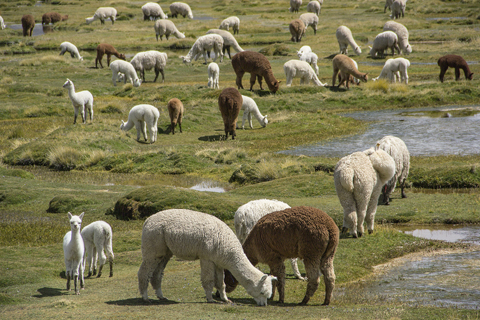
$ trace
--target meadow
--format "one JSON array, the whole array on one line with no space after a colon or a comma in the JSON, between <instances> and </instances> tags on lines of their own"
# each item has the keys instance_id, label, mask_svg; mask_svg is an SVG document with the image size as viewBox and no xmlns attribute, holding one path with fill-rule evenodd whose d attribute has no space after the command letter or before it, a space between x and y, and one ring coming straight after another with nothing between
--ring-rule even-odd
<instances>
[{"instance_id":1,"label":"meadow","mask_svg":"<svg viewBox=\"0 0 480 320\"><path fill-rule=\"evenodd\" d=\"M480 95L478 54L479 0L439 1L408 0L405 17L398 20L409 29L413 51L410 55L409 84L390 84L384 81L362 83L349 89L303 85L295 78L291 87L285 87L284 62L297 58L296 50L307 44L318 54L319 80L332 84L332 57L339 52L334 30L341 25L348 25L362 50L362 55L349 54L371 78L378 76L386 59L370 59L368 46L390 18L384 11L384 1L324 1L316 36L310 28L301 43L291 43L288 23L306 11L306 0L298 14L288 12L288 0L252 1L189 1L195 19L171 19L187 38L156 41L152 21L144 21L140 8L145 2L121 1L46 1L13 0L0 2L0 13L8 26L0 34L0 287L0 315L2 319L35 318L41 317L62 318L82 314L92 318L126 318L137 317L254 319L294 318L352 319L479 319L479 311L404 304L379 297L372 301L363 297L361 289L374 275L375 266L409 254L425 254L442 250L472 250L471 246L419 239L396 231L395 224L429 225L440 224L480 224L480 163L478 156L450 155L412 158L406 199L401 199L397 189L390 206L378 206L375 233L358 239L342 238L334 261L337 280L333 303L327 307L321 307L324 291L323 282L307 307L295 306L303 298L306 284L294 279L288 264L285 305L272 300L266 308L259 308L242 287L228 295L234 304L207 304L201 284L199 263L172 259L165 271L164 292L169 302L142 303L138 293L137 272L141 262L141 230L144 217L130 216L126 220L115 204L129 202L151 211L172 208L192 208L214 214L233 227L233 215L238 206L254 199L275 198L291 205L309 205L324 210L341 226L343 214L333 183L333 169L339 158L328 157L289 156L277 152L297 146L355 134L366 130L368 123L342 116L348 112L393 109L403 112L414 108L478 104ZM270 60L275 77L282 82L277 94L259 90L257 83L253 92L241 90L242 94L255 98L261 112L268 115L269 123L264 129L253 119L253 129L237 130L237 140L222 140L223 124L216 99L223 88L235 86L235 75L227 56L220 64L220 90L207 89L207 67L201 59L185 66L179 56L185 55L197 37L218 26L223 19L233 14L241 18L240 33L235 36L242 48L261 52ZM65 290L62 237L69 230L67 211L78 214L85 211L84 226L96 220L105 220L114 228L115 276L87 279L86 288L79 297ZM113 87L110 68L95 69L96 46L102 42L109 43L130 59L138 51L157 50L169 54L164 81L153 83L154 71L146 71L146 82L137 88L119 83ZM156 144L137 143L135 130L124 133L118 128L132 107L142 103L152 104L161 110ZM67 77L73 81L77 91L88 90L94 95L94 123L73 125L73 108L63 84ZM9 25L19 24L23 14L32 14L39 23L42 14L51 11L69 15L69 19L52 26L53 31L26 39ZM448 69L443 85L439 80L438 58L448 53L459 54L469 61L474 77L472 81L454 81L454 70ZM176 96L186 106L182 133L170 134L167 102ZM100 6L114 6L119 14L116 23L84 22ZM213 181L226 189L225 193L217 194L194 191L187 188L204 181ZM79 48L83 61L59 55L59 44L69 40ZM169 13L168 2L159 1L165 13ZM242 82L247 88L249 78L246 74ZM263 271L268 272L268 266L259 265Z\"/></svg>"}]
</instances>

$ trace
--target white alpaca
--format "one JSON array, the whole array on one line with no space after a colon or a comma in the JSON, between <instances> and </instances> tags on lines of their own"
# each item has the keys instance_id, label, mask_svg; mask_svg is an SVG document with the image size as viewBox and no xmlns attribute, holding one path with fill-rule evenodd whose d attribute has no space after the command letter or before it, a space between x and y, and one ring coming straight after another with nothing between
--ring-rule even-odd
<instances>
[{"instance_id":1,"label":"white alpaca","mask_svg":"<svg viewBox=\"0 0 480 320\"><path fill-rule=\"evenodd\" d=\"M380 74L377 78L373 78L372 80L375 81L383 78L387 79L391 82L395 83L397 79L401 82L405 82L405 84L408 84L408 76L407 69L410 65L410 61L404 58L399 58L393 59L391 58L386 61L384 66Z\"/></svg>"},{"instance_id":2,"label":"white alpaca","mask_svg":"<svg viewBox=\"0 0 480 320\"><path fill-rule=\"evenodd\" d=\"M311 26L314 31L315 36L316 34L318 22L319 21L318 16L314 13L305 13L301 15L300 15L299 19L303 21L305 25L305 34L306 32L308 27Z\"/></svg>"},{"instance_id":3,"label":"white alpaca","mask_svg":"<svg viewBox=\"0 0 480 320\"><path fill-rule=\"evenodd\" d=\"M180 32L172 21L168 20L157 20L154 25L154 29L156 33L156 38L157 42L160 35L160 39L163 40L163 35L165 35L166 39L167 40L168 40L170 35L174 35L176 38L181 39L185 38L185 34Z\"/></svg>"},{"instance_id":4,"label":"white alpaca","mask_svg":"<svg viewBox=\"0 0 480 320\"><path fill-rule=\"evenodd\" d=\"M290 60L284 64L284 70L286 77L286 85L290 87L294 78L300 78L300 84L309 84L311 79L317 86L326 86L326 83L321 83L310 64L304 61L296 60Z\"/></svg>"},{"instance_id":5,"label":"white alpaca","mask_svg":"<svg viewBox=\"0 0 480 320\"><path fill-rule=\"evenodd\" d=\"M187 17L191 19L193 19L193 14L191 9L189 5L185 3L181 2L174 2L169 6L172 18L176 18L179 14L183 16L184 18Z\"/></svg>"},{"instance_id":6,"label":"white alpaca","mask_svg":"<svg viewBox=\"0 0 480 320\"><path fill-rule=\"evenodd\" d=\"M79 216L75 216L68 212L68 216L70 224L71 231L67 232L63 240L63 247L66 270L67 285L66 289L70 291L70 280L73 279L74 281L75 294L79 295L81 287L84 290L84 262L83 260L85 251L84 242L80 233L81 225L84 214L82 212ZM78 280L80 279L80 288L78 287Z\"/></svg>"},{"instance_id":7,"label":"white alpaca","mask_svg":"<svg viewBox=\"0 0 480 320\"><path fill-rule=\"evenodd\" d=\"M6 28L6 26L4 22L4 20L0 15L0 27L2 30Z\"/></svg>"},{"instance_id":8,"label":"white alpaca","mask_svg":"<svg viewBox=\"0 0 480 320\"><path fill-rule=\"evenodd\" d=\"M122 125L121 123L120 129L124 131L128 131L135 126L137 133L137 141L141 140L140 139L140 133L142 133L146 142L147 140L147 126L149 133L150 143L154 143L157 138L157 124L160 114L157 108L151 105L147 104L141 104L135 106L130 110L127 123L122 120Z\"/></svg>"},{"instance_id":9,"label":"white alpaca","mask_svg":"<svg viewBox=\"0 0 480 320\"><path fill-rule=\"evenodd\" d=\"M310 52L312 52L312 50L310 46L306 45L307 46L302 46L298 52L297 50L297 54L300 60L300 58L301 58L303 54Z\"/></svg>"},{"instance_id":10,"label":"white alpaca","mask_svg":"<svg viewBox=\"0 0 480 320\"><path fill-rule=\"evenodd\" d=\"M290 6L289 11L292 12L298 12L300 7L302 3L302 0L290 0Z\"/></svg>"},{"instance_id":11,"label":"white alpaca","mask_svg":"<svg viewBox=\"0 0 480 320\"><path fill-rule=\"evenodd\" d=\"M253 99L249 97L242 95L243 101L242 107L241 109L243 110L242 129L244 129L244 125L246 120L248 119L249 125L251 129L253 129L252 118L252 113L258 121L262 127L266 127L268 123L267 115L263 116L262 115L259 110L257 105ZM237 123L237 129L238 127L238 121Z\"/></svg>"},{"instance_id":12,"label":"white alpaca","mask_svg":"<svg viewBox=\"0 0 480 320\"><path fill-rule=\"evenodd\" d=\"M224 42L222 51L225 56L225 52L227 52L231 60L231 58L230 47L234 47L233 48L236 52L240 52L244 51L240 46L233 35L229 32L224 30L216 29L211 29L206 32L206 34L217 34L221 36L222 36Z\"/></svg>"},{"instance_id":13,"label":"white alpaca","mask_svg":"<svg viewBox=\"0 0 480 320\"><path fill-rule=\"evenodd\" d=\"M82 229L81 233L85 246L84 265L85 267L87 256L89 265L88 272L88 278L92 275L96 275L97 257L99 258L98 265L99 266L97 278L102 275L102 270L108 255L108 259L110 266L110 277L113 277L113 266L114 254L112 248L112 228L107 222L101 221L95 221ZM107 256L105 254L104 249L106 250Z\"/></svg>"},{"instance_id":14,"label":"white alpaca","mask_svg":"<svg viewBox=\"0 0 480 320\"><path fill-rule=\"evenodd\" d=\"M233 33L234 34L238 34L239 32L240 19L239 18L235 16L232 16L227 18L222 21L219 27L219 29L229 30L229 27L232 27Z\"/></svg>"},{"instance_id":15,"label":"white alpaca","mask_svg":"<svg viewBox=\"0 0 480 320\"><path fill-rule=\"evenodd\" d=\"M157 3L152 2L148 2L141 7L144 16L144 20L148 20L153 17L155 21L157 18L163 19L167 19L168 17L163 11L159 4Z\"/></svg>"},{"instance_id":16,"label":"white alpaca","mask_svg":"<svg viewBox=\"0 0 480 320\"><path fill-rule=\"evenodd\" d=\"M340 53L343 54L347 55L348 53L348 45L350 45L356 54L359 55L361 54L361 49L356 43L354 39L351 31L348 27L344 26L341 26L337 28L336 33L336 37L339 44L340 49Z\"/></svg>"},{"instance_id":17,"label":"white alpaca","mask_svg":"<svg viewBox=\"0 0 480 320\"><path fill-rule=\"evenodd\" d=\"M321 5L319 1L313 0L315 1L310 1L307 5L307 12L312 12L319 16L321 12Z\"/></svg>"},{"instance_id":18,"label":"white alpaca","mask_svg":"<svg viewBox=\"0 0 480 320\"><path fill-rule=\"evenodd\" d=\"M104 24L106 19L109 18L111 19L113 25L115 21L117 13L116 9L112 7L101 7L96 10L96 11L93 17L86 18L86 23L89 24L98 19L99 20L101 21L101 24Z\"/></svg>"},{"instance_id":19,"label":"white alpaca","mask_svg":"<svg viewBox=\"0 0 480 320\"><path fill-rule=\"evenodd\" d=\"M165 76L164 75L164 70L168 61L168 57L166 53L153 50L148 50L150 51L140 52L135 55L130 62L136 71L140 71L140 74L142 78L142 82L145 82L145 70L149 70L154 69L155 73L154 83L157 79L160 72L162 75L162 83L164 83Z\"/></svg>"},{"instance_id":20,"label":"white alpaca","mask_svg":"<svg viewBox=\"0 0 480 320\"><path fill-rule=\"evenodd\" d=\"M138 76L134 67L131 63L119 59L114 61L110 64L110 68L112 71L112 81L115 87L118 77L118 73L120 72L124 74L124 84L128 80L134 87L138 87L142 84L142 80L138 78Z\"/></svg>"},{"instance_id":21,"label":"white alpaca","mask_svg":"<svg viewBox=\"0 0 480 320\"><path fill-rule=\"evenodd\" d=\"M226 287L224 281L224 269L229 270L238 281L255 300L259 306L267 306L267 300L272 294L272 282L276 278L263 273L252 265L247 258L240 243L233 232L224 222L209 214L183 209L172 209L161 211L149 217L144 223L142 233L142 263L138 272L139 291L144 301L148 301L148 284L151 283L157 297L161 300L165 300L161 286L165 268L168 262L173 255L180 259L187 260L200 260L202 285L208 302L214 302L212 295L214 287L219 291L220 299L225 302L229 301L225 291Z\"/></svg>"},{"instance_id":22,"label":"white alpaca","mask_svg":"<svg viewBox=\"0 0 480 320\"><path fill-rule=\"evenodd\" d=\"M81 61L83 61L83 57L81 57L77 48L75 45L69 42L62 42L60 46L61 51L59 55L64 55L66 51L70 53L72 58L76 58L80 60Z\"/></svg>"},{"instance_id":23,"label":"white alpaca","mask_svg":"<svg viewBox=\"0 0 480 320\"><path fill-rule=\"evenodd\" d=\"M210 88L219 89L219 76L220 70L218 64L214 62L213 62L208 65L208 82L207 86Z\"/></svg>"},{"instance_id":24,"label":"white alpaca","mask_svg":"<svg viewBox=\"0 0 480 320\"><path fill-rule=\"evenodd\" d=\"M409 33L407 28L403 25L394 21L388 21L384 24L383 31L391 31L395 32L398 38L398 44L400 49L403 53L409 55L412 51L412 47L409 43Z\"/></svg>"},{"instance_id":25,"label":"white alpaca","mask_svg":"<svg viewBox=\"0 0 480 320\"><path fill-rule=\"evenodd\" d=\"M63 88L67 88L69 96L74 108L74 123L75 125L80 107L80 112L84 125L86 122L86 113L88 109L90 117L90 121L93 121L93 95L87 90L76 93L74 85L72 81L67 78L67 81L63 84Z\"/></svg>"},{"instance_id":26,"label":"white alpaca","mask_svg":"<svg viewBox=\"0 0 480 320\"><path fill-rule=\"evenodd\" d=\"M400 55L400 49L398 45L398 37L396 33L392 31L385 31L378 34L375 38L369 52L372 58L375 58L378 53L383 60L385 51L390 48L392 52L393 57L395 53L395 48Z\"/></svg>"},{"instance_id":27,"label":"white alpaca","mask_svg":"<svg viewBox=\"0 0 480 320\"><path fill-rule=\"evenodd\" d=\"M289 204L276 200L263 199L259 200L253 200L239 207L235 213L234 219L234 223L237 237L243 245L247 237L259 219L265 215L275 211L278 211L290 208ZM298 268L297 259L295 258L290 259L295 278L296 277L301 280L306 280L302 277ZM245 103L245 95L244 98Z\"/></svg>"},{"instance_id":28,"label":"white alpaca","mask_svg":"<svg viewBox=\"0 0 480 320\"><path fill-rule=\"evenodd\" d=\"M318 76L319 72L319 69L317 65L318 57L314 52L309 52L302 54L299 60L302 61L304 61L310 64L315 70L316 75Z\"/></svg>"},{"instance_id":29,"label":"white alpaca","mask_svg":"<svg viewBox=\"0 0 480 320\"><path fill-rule=\"evenodd\" d=\"M190 63L193 58L196 62L202 53L205 60L205 64L207 64L207 52L214 51L215 55L213 60L214 62L219 55L220 57L220 62L224 61L223 60L223 55L222 51L224 44L223 37L217 34L207 34L207 35L199 37L194 44L186 56L180 56L185 64Z\"/></svg>"},{"instance_id":30,"label":"white alpaca","mask_svg":"<svg viewBox=\"0 0 480 320\"><path fill-rule=\"evenodd\" d=\"M345 233L348 228L350 234L355 238L363 236L364 231L363 221L366 221L368 232L372 234L374 227L374 220L379 196L382 188L385 183L392 178L395 172L395 162L391 156L381 149L377 150L371 148L363 152L356 152L340 159L335 168L334 175L334 179L336 192L344 211L344 215L342 233Z\"/></svg>"}]
</instances>

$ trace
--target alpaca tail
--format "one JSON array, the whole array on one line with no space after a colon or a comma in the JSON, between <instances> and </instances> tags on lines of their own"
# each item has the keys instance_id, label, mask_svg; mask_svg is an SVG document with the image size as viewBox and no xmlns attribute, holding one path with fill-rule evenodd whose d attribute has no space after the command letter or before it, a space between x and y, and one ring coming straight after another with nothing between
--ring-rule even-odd
<instances>
[{"instance_id":1,"label":"alpaca tail","mask_svg":"<svg viewBox=\"0 0 480 320\"><path fill-rule=\"evenodd\" d=\"M349 192L353 192L354 186L353 177L354 179L354 170L351 168L344 168L343 170L339 171L339 178L341 185L345 190Z\"/></svg>"}]
</instances>

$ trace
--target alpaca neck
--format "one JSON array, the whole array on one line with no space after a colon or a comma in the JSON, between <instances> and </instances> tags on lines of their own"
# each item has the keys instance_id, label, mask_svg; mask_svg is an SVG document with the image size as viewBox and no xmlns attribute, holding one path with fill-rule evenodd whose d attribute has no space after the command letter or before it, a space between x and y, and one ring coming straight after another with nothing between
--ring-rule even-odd
<instances>
[{"instance_id":1,"label":"alpaca neck","mask_svg":"<svg viewBox=\"0 0 480 320\"><path fill-rule=\"evenodd\" d=\"M124 125L122 129L123 131L127 131L133 128L134 124L134 122L129 119L128 120L125 124L124 122Z\"/></svg>"},{"instance_id":2,"label":"alpaca neck","mask_svg":"<svg viewBox=\"0 0 480 320\"><path fill-rule=\"evenodd\" d=\"M76 100L77 97L75 92L75 88L72 82L71 86L68 87L68 92L69 96L72 101ZM72 232L73 234L73 231Z\"/></svg>"},{"instance_id":3,"label":"alpaca neck","mask_svg":"<svg viewBox=\"0 0 480 320\"><path fill-rule=\"evenodd\" d=\"M262 75L264 77L265 81L267 84L269 88L269 89L273 91L275 89L274 85L276 81L276 80L271 69L267 69Z\"/></svg>"},{"instance_id":4,"label":"alpaca neck","mask_svg":"<svg viewBox=\"0 0 480 320\"><path fill-rule=\"evenodd\" d=\"M247 291L259 283L257 282L263 277L263 273L252 265L245 256L240 261L236 261L225 269L229 270L232 274Z\"/></svg>"},{"instance_id":5,"label":"alpaca neck","mask_svg":"<svg viewBox=\"0 0 480 320\"><path fill-rule=\"evenodd\" d=\"M251 108L253 109L249 110L251 114L253 114L258 121L259 122L263 125L264 123L263 118L264 120L264 117L260 112L258 108Z\"/></svg>"},{"instance_id":6,"label":"alpaca neck","mask_svg":"<svg viewBox=\"0 0 480 320\"><path fill-rule=\"evenodd\" d=\"M355 69L353 69L352 71L351 69L351 73L355 78L362 79L365 75L365 73L362 73Z\"/></svg>"}]
</instances>

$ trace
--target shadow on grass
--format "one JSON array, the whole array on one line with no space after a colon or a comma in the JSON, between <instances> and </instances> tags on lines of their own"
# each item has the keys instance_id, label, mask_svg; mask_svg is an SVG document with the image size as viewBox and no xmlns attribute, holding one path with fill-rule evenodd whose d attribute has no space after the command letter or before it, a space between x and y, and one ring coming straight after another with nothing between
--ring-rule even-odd
<instances>
[{"instance_id":1,"label":"shadow on grass","mask_svg":"<svg viewBox=\"0 0 480 320\"><path fill-rule=\"evenodd\" d=\"M339 87L336 85L334 86L328 86L328 89L333 92L344 92L350 90L344 87Z\"/></svg>"},{"instance_id":2,"label":"shadow on grass","mask_svg":"<svg viewBox=\"0 0 480 320\"><path fill-rule=\"evenodd\" d=\"M154 305L163 305L178 304L178 302L170 300L160 300L156 299L149 302L144 301L142 298L132 298L128 299L120 300L108 301L104 303L111 305L128 306L135 306L139 305L143 306Z\"/></svg>"},{"instance_id":3,"label":"shadow on grass","mask_svg":"<svg viewBox=\"0 0 480 320\"><path fill-rule=\"evenodd\" d=\"M211 142L224 140L224 135L213 135L209 136L203 136L198 138L198 140L203 141Z\"/></svg>"},{"instance_id":4,"label":"shadow on grass","mask_svg":"<svg viewBox=\"0 0 480 320\"><path fill-rule=\"evenodd\" d=\"M40 298L51 297L56 296L69 295L69 292L64 290L65 289L43 287L37 290L38 293L40 293L32 296L33 297Z\"/></svg>"}]
</instances>

